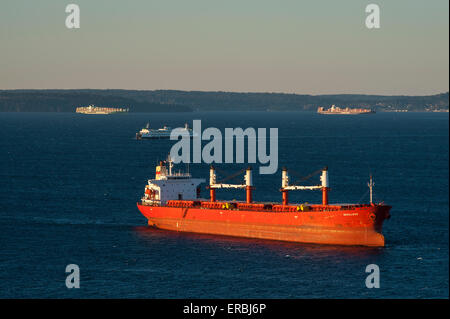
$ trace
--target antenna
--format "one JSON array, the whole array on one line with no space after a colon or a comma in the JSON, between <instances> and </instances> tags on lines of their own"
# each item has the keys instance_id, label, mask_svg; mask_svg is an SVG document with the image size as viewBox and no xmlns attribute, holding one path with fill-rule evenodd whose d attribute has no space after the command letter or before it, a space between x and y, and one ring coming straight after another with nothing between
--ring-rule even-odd
<instances>
[{"instance_id":1,"label":"antenna","mask_svg":"<svg viewBox=\"0 0 450 319\"><path fill-rule=\"evenodd\" d=\"M368 184L367 184L369 188L370 192L370 202L372 205L373 201L373 187L375 184L373 182L372 174L370 174L370 179Z\"/></svg>"}]
</instances>

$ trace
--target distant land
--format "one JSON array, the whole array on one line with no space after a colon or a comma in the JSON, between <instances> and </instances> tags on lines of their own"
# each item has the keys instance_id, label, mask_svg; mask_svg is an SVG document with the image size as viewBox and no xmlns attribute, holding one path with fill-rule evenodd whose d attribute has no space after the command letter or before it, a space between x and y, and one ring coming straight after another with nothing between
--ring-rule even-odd
<instances>
[{"instance_id":1,"label":"distant land","mask_svg":"<svg viewBox=\"0 0 450 319\"><path fill-rule=\"evenodd\" d=\"M217 92L165 90L124 90L114 89L108 90L86 89L74 89L72 90L0 90L0 112L74 112L77 106L87 106L91 104L103 107L124 107L129 108L130 112L184 112L207 111L316 111L319 106L328 107L332 105L354 108L371 108L378 112L387 111L449 111L449 92L425 96L393 96L348 94L326 95L309 95L278 93L257 93Z\"/></svg>"}]
</instances>

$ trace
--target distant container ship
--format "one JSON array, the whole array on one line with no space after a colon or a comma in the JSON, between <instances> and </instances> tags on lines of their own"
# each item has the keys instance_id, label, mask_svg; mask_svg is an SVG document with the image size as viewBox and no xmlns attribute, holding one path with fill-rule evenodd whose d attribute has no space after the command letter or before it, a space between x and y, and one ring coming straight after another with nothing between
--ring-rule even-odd
<instances>
[{"instance_id":1,"label":"distant container ship","mask_svg":"<svg viewBox=\"0 0 450 319\"><path fill-rule=\"evenodd\" d=\"M383 222L390 217L391 206L372 202L372 178L368 184L370 191L370 204L329 204L328 199L329 185L327 168L314 172L311 176L321 173L319 185L303 186L289 183L288 169L283 169L281 183L282 203L266 202L253 202L252 197L253 185L251 168L245 169L244 184L225 184L226 177L221 181L217 180L214 167L211 166L209 176L210 199L200 199L200 185L205 179L193 178L189 173L173 172L173 163L169 158L157 166L155 178L148 180L143 197L137 204L139 210L148 220L148 225L167 230L235 236L307 243L344 245L384 246L385 240L381 232ZM322 192L322 204L294 203L288 202L288 192L297 190L317 190ZM245 189L246 201L220 201L216 199L216 189Z\"/></svg>"},{"instance_id":2,"label":"distant container ship","mask_svg":"<svg viewBox=\"0 0 450 319\"><path fill-rule=\"evenodd\" d=\"M149 123L147 123L146 127L142 128L137 134L136 132L136 139L169 139L172 131L172 128L168 126L163 126L162 128L156 129L151 129ZM180 129L185 131L190 135L188 136L192 137L197 134L190 128L186 122L185 127Z\"/></svg>"},{"instance_id":3,"label":"distant container ship","mask_svg":"<svg viewBox=\"0 0 450 319\"><path fill-rule=\"evenodd\" d=\"M121 113L125 113L129 112L129 108L115 108L101 107L97 107L93 105L90 105L86 107L77 107L76 109L76 113L89 114L106 114Z\"/></svg>"},{"instance_id":4,"label":"distant container ship","mask_svg":"<svg viewBox=\"0 0 450 319\"><path fill-rule=\"evenodd\" d=\"M375 113L375 111L371 109L359 108L348 108L350 107L342 108L338 107L334 105L333 105L328 109L323 108L325 107L319 107L316 111L320 114L340 114L349 115L368 114Z\"/></svg>"}]
</instances>

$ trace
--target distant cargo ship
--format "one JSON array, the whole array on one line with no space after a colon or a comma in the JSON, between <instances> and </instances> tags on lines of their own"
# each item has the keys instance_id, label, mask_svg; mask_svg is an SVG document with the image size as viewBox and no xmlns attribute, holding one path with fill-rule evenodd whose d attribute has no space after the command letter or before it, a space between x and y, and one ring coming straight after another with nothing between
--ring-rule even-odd
<instances>
[{"instance_id":1,"label":"distant cargo ship","mask_svg":"<svg viewBox=\"0 0 450 319\"><path fill-rule=\"evenodd\" d=\"M342 108L338 107L332 104L331 108L327 109L323 107L319 107L316 111L320 114L340 114L351 115L364 114L368 114L375 113L375 111L371 109L359 108L348 108L350 107Z\"/></svg>"},{"instance_id":2,"label":"distant cargo ship","mask_svg":"<svg viewBox=\"0 0 450 319\"><path fill-rule=\"evenodd\" d=\"M77 107L76 109L76 113L89 114L105 114L122 113L126 113L130 110L127 108L115 108L101 107L97 107L93 105L90 105L86 107Z\"/></svg>"},{"instance_id":3,"label":"distant cargo ship","mask_svg":"<svg viewBox=\"0 0 450 319\"><path fill-rule=\"evenodd\" d=\"M156 129L150 129L150 125L151 124L147 123L146 127L142 128L137 134L136 132L136 139L169 139L172 131L172 128L168 126L163 126L162 128ZM186 130L191 138L195 135L195 134L191 128L190 129L187 123L186 123L184 128L182 128L182 130Z\"/></svg>"}]
</instances>

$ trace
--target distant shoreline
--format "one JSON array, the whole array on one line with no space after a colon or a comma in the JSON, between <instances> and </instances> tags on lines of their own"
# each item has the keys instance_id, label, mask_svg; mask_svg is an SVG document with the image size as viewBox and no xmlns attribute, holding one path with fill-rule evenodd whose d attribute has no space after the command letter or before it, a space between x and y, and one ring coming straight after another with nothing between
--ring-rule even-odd
<instances>
[{"instance_id":1,"label":"distant shoreline","mask_svg":"<svg viewBox=\"0 0 450 319\"><path fill-rule=\"evenodd\" d=\"M72 90L20 90L0 90L0 112L74 112L77 107L93 104L103 107L126 107L133 113L170 112L182 112L237 111L308 111L315 112L319 106L328 107L334 104L341 107L358 108L369 108L379 112L449 112L449 92L424 96L393 96L354 94L318 95L306 95L286 93L254 93L191 91L167 90L98 90L94 89Z\"/></svg>"}]
</instances>

